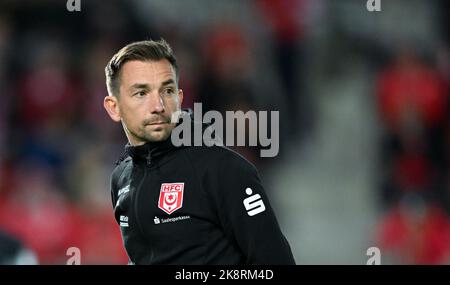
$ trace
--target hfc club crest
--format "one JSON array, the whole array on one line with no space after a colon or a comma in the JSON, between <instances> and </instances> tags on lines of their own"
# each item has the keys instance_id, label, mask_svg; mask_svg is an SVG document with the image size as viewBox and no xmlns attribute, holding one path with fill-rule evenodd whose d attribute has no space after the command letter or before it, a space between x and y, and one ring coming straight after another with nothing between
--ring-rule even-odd
<instances>
[{"instance_id":1,"label":"hfc club crest","mask_svg":"<svg viewBox=\"0 0 450 285\"><path fill-rule=\"evenodd\" d=\"M158 207L169 215L175 211L181 208L183 203L183 197L184 183L163 183L161 186L159 200Z\"/></svg>"}]
</instances>

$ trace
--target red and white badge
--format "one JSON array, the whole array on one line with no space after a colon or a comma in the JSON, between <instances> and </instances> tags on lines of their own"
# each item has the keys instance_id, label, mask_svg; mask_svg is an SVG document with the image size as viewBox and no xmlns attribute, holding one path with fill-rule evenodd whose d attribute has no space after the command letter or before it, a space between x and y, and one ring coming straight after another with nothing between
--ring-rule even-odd
<instances>
[{"instance_id":1,"label":"red and white badge","mask_svg":"<svg viewBox=\"0 0 450 285\"><path fill-rule=\"evenodd\" d=\"M175 211L181 208L183 203L183 197L184 183L162 183L161 187L160 192L158 207L169 215Z\"/></svg>"}]
</instances>

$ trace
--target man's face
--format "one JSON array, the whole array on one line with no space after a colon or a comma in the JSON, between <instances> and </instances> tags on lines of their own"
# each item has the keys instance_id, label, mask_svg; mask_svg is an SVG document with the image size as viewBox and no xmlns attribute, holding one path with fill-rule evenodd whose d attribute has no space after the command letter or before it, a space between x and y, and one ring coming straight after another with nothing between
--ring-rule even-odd
<instances>
[{"instance_id":1,"label":"man's face","mask_svg":"<svg viewBox=\"0 0 450 285\"><path fill-rule=\"evenodd\" d=\"M108 112L115 121L121 121L128 138L132 145L139 145L149 142L163 141L169 137L175 125L170 123L171 119L173 113L180 110L183 97L182 90L178 90L175 71L168 60L165 59L157 61L130 61L125 63L122 67L120 77L120 95L116 98L108 98L115 102L107 103L105 98L105 104L117 104L114 108L118 116L114 117L109 110Z\"/></svg>"}]
</instances>

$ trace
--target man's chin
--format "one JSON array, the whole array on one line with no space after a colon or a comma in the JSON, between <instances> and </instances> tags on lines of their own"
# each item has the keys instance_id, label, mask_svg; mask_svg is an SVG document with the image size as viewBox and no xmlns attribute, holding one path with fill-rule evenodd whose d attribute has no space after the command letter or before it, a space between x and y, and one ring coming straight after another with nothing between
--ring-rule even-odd
<instances>
[{"instance_id":1,"label":"man's chin","mask_svg":"<svg viewBox=\"0 0 450 285\"><path fill-rule=\"evenodd\" d=\"M161 130L163 131L156 131L154 132L150 135L148 135L145 137L148 142L158 142L166 140L169 136L169 134L165 131Z\"/></svg>"}]
</instances>

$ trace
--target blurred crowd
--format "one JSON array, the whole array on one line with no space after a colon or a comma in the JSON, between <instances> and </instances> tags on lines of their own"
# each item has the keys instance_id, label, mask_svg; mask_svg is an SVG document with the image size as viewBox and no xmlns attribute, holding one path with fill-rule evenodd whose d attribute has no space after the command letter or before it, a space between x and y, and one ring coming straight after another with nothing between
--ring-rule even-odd
<instances>
[{"instance_id":1,"label":"blurred crowd","mask_svg":"<svg viewBox=\"0 0 450 285\"><path fill-rule=\"evenodd\" d=\"M119 230L113 218L109 189L109 176L126 140L120 125L112 123L103 109L103 99L106 94L104 68L107 62L118 49L132 41L164 38L172 45L180 65L180 87L185 91L184 108L192 108L194 102L203 102L203 112L210 110L280 110L280 153L278 159L263 159L259 157L259 147L235 148L259 168L267 170L291 148L300 147L302 140L313 130L315 114L305 91L305 42L309 27L304 21L312 2L307 0L263 0L232 2L239 7L240 13L220 17L220 8L208 10L209 1L195 1L190 8L199 13L175 15L156 9L172 1L156 1L151 5L144 1L82 1L82 12L67 12L64 1L44 1L6 1L0 5L0 88L2 92L0 108L0 228L21 241L24 247L33 250L40 264L64 264L68 258L65 254L68 247L80 247L82 263L126 264L127 257L122 247ZM374 94L382 132L380 142L380 202L382 213L377 238L379 245L391 255L394 263L450 263L450 119L448 38L447 45L434 60L430 60L414 49L398 48L381 64L377 64ZM442 33L448 33L448 24Z\"/></svg>"},{"instance_id":2,"label":"blurred crowd","mask_svg":"<svg viewBox=\"0 0 450 285\"><path fill-rule=\"evenodd\" d=\"M382 204L386 209L387 213L380 225L380 241L383 247L389 250L395 259L403 263L441 263L450 262L450 175L450 102L449 94L450 64L448 54L438 55L435 61L427 62L419 53L409 49L402 49L394 56L391 63L382 69L378 78L376 96L379 114L382 124L382 133L380 153L382 182L380 187Z\"/></svg>"},{"instance_id":3,"label":"blurred crowd","mask_svg":"<svg viewBox=\"0 0 450 285\"><path fill-rule=\"evenodd\" d=\"M82 1L82 12L67 12L64 1L10 1L0 5L0 85L3 94L0 115L0 227L21 240L27 248L34 250L41 264L63 263L67 260L66 249L74 245L80 249L83 263L127 263L127 257L123 250L118 227L113 219L109 190L109 176L126 142L121 126L112 123L103 109L103 99L107 94L103 67L116 51L131 41L165 38L173 47L181 68L180 86L185 93L184 108L192 108L194 102L203 102L203 112L210 110L288 110L281 112L282 121L288 124L281 135L285 138L298 138L299 112L294 107L300 103L296 83L300 46L301 28L295 16L303 1L262 1L247 3L248 8L259 14L272 40L266 43L258 41L235 22L206 20L208 24L194 29L185 29L177 22L154 25L146 21L158 13L147 7L145 18L139 17L139 1ZM280 73L280 83L258 66L258 55L263 49L268 51L270 64ZM258 148L242 147L235 149L260 167L271 165L260 158ZM273 88L277 85L285 88Z\"/></svg>"}]
</instances>

